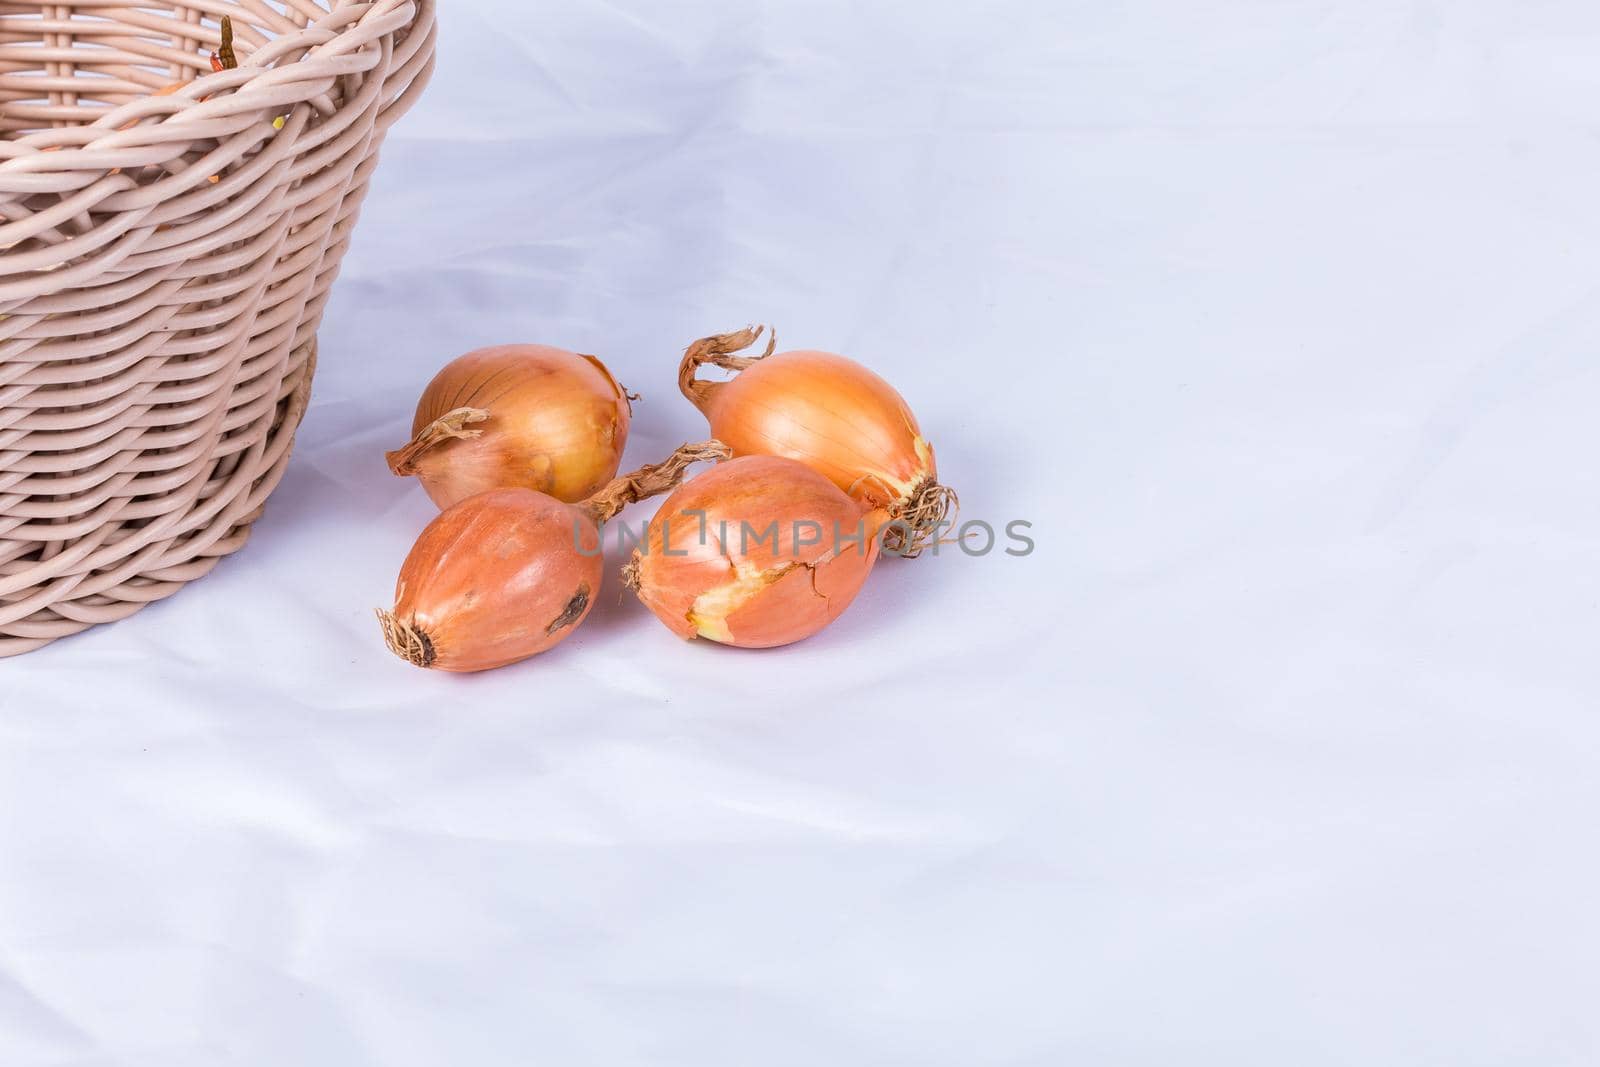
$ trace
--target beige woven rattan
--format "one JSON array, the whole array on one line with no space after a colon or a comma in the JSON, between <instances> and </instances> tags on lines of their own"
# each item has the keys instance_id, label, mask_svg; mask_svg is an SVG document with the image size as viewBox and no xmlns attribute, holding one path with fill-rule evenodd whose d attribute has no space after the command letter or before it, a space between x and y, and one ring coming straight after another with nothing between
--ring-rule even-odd
<instances>
[{"instance_id":1,"label":"beige woven rattan","mask_svg":"<svg viewBox=\"0 0 1600 1067\"><path fill-rule=\"evenodd\" d=\"M17 654L93 625L118 620L194 581L242 544L282 471L310 389L319 320L387 128L418 95L432 66L435 0L86 0L24 5L0 0L0 657ZM238 67L213 73L207 53L219 47L220 16L231 16Z\"/></svg>"}]
</instances>

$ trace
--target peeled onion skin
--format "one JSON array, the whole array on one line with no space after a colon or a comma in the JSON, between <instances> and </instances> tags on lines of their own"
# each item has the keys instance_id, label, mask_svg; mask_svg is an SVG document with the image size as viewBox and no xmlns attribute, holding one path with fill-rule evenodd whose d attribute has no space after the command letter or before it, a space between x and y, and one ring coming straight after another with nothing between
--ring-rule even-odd
<instances>
[{"instance_id":1,"label":"peeled onion skin","mask_svg":"<svg viewBox=\"0 0 1600 1067\"><path fill-rule=\"evenodd\" d=\"M499 489L477 494L442 511L422 532L401 567L392 610L377 613L389 650L416 666L454 672L472 672L496 668L538 654L565 640L582 623L602 585L601 526L629 503L671 490L694 461L727 458L728 450L714 441L680 447L663 463L645 466L613 481L582 503L570 504L527 488Z\"/></svg>"},{"instance_id":2,"label":"peeled onion skin","mask_svg":"<svg viewBox=\"0 0 1600 1067\"><path fill-rule=\"evenodd\" d=\"M663 623L684 639L700 637L739 647L762 648L786 645L813 635L837 618L853 601L878 558L877 535L886 516L882 510L870 510L802 463L778 457L749 456L733 459L695 477L672 493L651 521L647 540L624 569L624 580ZM821 525L820 543L795 546L797 524L809 521ZM835 522L846 538L859 531L862 542L835 540ZM757 537L776 522L777 539ZM803 528L799 540L809 540L815 529ZM755 532L741 539L742 522Z\"/></svg>"},{"instance_id":3,"label":"peeled onion skin","mask_svg":"<svg viewBox=\"0 0 1600 1067\"><path fill-rule=\"evenodd\" d=\"M518 487L539 491L566 502L582 501L616 475L627 440L631 417L630 397L598 359L547 346L519 344L481 348L455 359L438 373L423 393L415 413L411 443L386 455L392 472L401 476L415 476L441 510L482 491Z\"/></svg>"},{"instance_id":4,"label":"peeled onion skin","mask_svg":"<svg viewBox=\"0 0 1600 1067\"><path fill-rule=\"evenodd\" d=\"M846 493L887 512L894 524L884 530L883 551L910 558L935 542L957 504L956 493L938 483L934 453L906 402L886 381L854 361L835 354L805 350L774 354L775 336L770 337L765 352L755 357L734 355L755 343L765 328L755 327L705 338L688 347L679 368L680 391L708 418L712 436L728 444L736 455L773 455L798 460L825 476ZM702 381L694 376L705 363L737 372L726 382Z\"/></svg>"}]
</instances>

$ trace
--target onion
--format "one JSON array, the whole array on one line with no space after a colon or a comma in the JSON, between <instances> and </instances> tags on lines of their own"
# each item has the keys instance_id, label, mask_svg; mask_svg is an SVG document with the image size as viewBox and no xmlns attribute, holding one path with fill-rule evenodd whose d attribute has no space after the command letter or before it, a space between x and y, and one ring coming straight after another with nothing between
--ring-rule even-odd
<instances>
[{"instance_id":1,"label":"onion","mask_svg":"<svg viewBox=\"0 0 1600 1067\"><path fill-rule=\"evenodd\" d=\"M906 402L886 381L857 363L839 355L816 351L793 351L773 355L775 334L761 357L733 356L755 342L764 328L756 327L700 339L688 348L679 367L680 390L709 420L712 436L728 444L736 455L775 455L797 460L819 472L848 494L887 511L891 523L883 531L883 550L895 555L916 556L937 539L958 499L953 491L938 483L934 453ZM698 367L707 364L739 372L726 383L696 380Z\"/></svg>"},{"instance_id":2,"label":"onion","mask_svg":"<svg viewBox=\"0 0 1600 1067\"><path fill-rule=\"evenodd\" d=\"M597 358L542 345L505 345L479 349L457 358L440 371L423 392L414 417L412 442L385 457L395 475L416 477L441 509L486 490L517 487L535 490L567 502L578 502L593 494L617 474L631 419L630 397Z\"/></svg>"},{"instance_id":3,"label":"onion","mask_svg":"<svg viewBox=\"0 0 1600 1067\"><path fill-rule=\"evenodd\" d=\"M477 494L444 510L423 531L400 569L393 610L377 612L389 650L416 666L458 672L486 670L527 658L560 643L584 620L601 585L600 526L632 502L666 492L679 484L687 467L698 460L728 458L727 448L713 441L682 446L661 464L649 465L614 481L581 503L569 504L528 488L507 488Z\"/></svg>"},{"instance_id":4,"label":"onion","mask_svg":"<svg viewBox=\"0 0 1600 1067\"><path fill-rule=\"evenodd\" d=\"M662 505L649 527L647 540L624 569L625 582L667 627L684 638L702 637L740 647L771 647L796 642L821 630L848 608L878 557L877 535L887 514L850 497L821 474L794 460L769 456L750 456L727 461L682 485Z\"/></svg>"}]
</instances>

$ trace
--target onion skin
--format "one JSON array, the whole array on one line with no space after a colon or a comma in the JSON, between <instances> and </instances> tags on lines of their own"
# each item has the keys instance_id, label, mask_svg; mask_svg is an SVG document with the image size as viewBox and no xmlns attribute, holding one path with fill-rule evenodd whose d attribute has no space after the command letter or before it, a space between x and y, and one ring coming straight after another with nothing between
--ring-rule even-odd
<instances>
[{"instance_id":1,"label":"onion skin","mask_svg":"<svg viewBox=\"0 0 1600 1067\"><path fill-rule=\"evenodd\" d=\"M441 510L483 491L517 487L534 490L567 502L581 501L604 486L619 469L631 421L630 397L598 359L547 346L518 344L481 348L457 358L438 373L422 394L413 421L413 442L387 455L392 472L402 476L414 475Z\"/></svg>"},{"instance_id":2,"label":"onion skin","mask_svg":"<svg viewBox=\"0 0 1600 1067\"><path fill-rule=\"evenodd\" d=\"M706 416L713 436L729 445L736 455L772 455L797 460L822 474L840 489L874 507L883 507L897 523L885 531L885 548L894 555L914 556L934 540L955 502L954 493L938 484L934 452L907 403L889 383L860 364L836 354L802 349L773 355L775 336L761 357L732 355L756 342L764 328L756 328L705 338L689 347L679 368L680 391ZM694 375L705 362L739 372L725 383L697 380Z\"/></svg>"},{"instance_id":3,"label":"onion skin","mask_svg":"<svg viewBox=\"0 0 1600 1067\"><path fill-rule=\"evenodd\" d=\"M690 480L669 496L651 523L647 540L625 569L625 579L646 606L673 632L687 639L699 637L739 647L764 648L789 644L813 635L837 618L853 602L878 557L877 535L886 514L854 500L819 473L796 461L773 456L749 456L730 460ZM820 543L795 547L795 527L809 521L821 526ZM776 522L777 539L758 540L758 535ZM799 539L810 539L816 531L806 527ZM745 522L754 533L740 538ZM845 535L836 545L835 526ZM861 542L844 540L860 532Z\"/></svg>"},{"instance_id":4,"label":"onion skin","mask_svg":"<svg viewBox=\"0 0 1600 1067\"><path fill-rule=\"evenodd\" d=\"M478 494L443 511L425 528L399 571L393 612L379 614L392 651L418 666L454 672L474 672L499 667L542 652L565 639L586 616L602 582L598 527L583 509L526 488L510 488Z\"/></svg>"},{"instance_id":5,"label":"onion skin","mask_svg":"<svg viewBox=\"0 0 1600 1067\"><path fill-rule=\"evenodd\" d=\"M681 447L660 464L647 465L613 481L582 502L573 505L527 488L499 489L477 494L442 511L422 532L403 564L397 581L393 610L377 612L390 651L416 666L455 672L472 672L496 668L538 654L565 640L585 619L602 583L601 526L629 504L676 488L691 463L728 458L729 452L722 444L710 441Z\"/></svg>"}]
</instances>

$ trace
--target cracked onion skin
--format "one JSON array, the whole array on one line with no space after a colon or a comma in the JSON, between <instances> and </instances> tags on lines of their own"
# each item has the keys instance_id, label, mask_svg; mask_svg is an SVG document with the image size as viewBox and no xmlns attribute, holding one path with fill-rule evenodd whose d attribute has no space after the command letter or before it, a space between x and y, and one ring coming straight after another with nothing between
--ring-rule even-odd
<instances>
[{"instance_id":1,"label":"cracked onion skin","mask_svg":"<svg viewBox=\"0 0 1600 1067\"><path fill-rule=\"evenodd\" d=\"M776 337L770 337L765 353L755 356L734 355L757 342L764 326L703 338L688 348L679 367L680 390L707 418L712 436L728 444L736 455L774 455L796 460L819 472L847 494L886 511L896 523L885 530L884 546L891 555L914 556L933 543L957 502L953 492L938 482L934 452L906 401L887 381L853 360L826 351L798 350L773 354ZM698 369L706 364L737 372L728 381L697 380Z\"/></svg>"},{"instance_id":2,"label":"cracked onion skin","mask_svg":"<svg viewBox=\"0 0 1600 1067\"><path fill-rule=\"evenodd\" d=\"M509 488L478 494L441 512L423 531L400 569L392 612L379 612L390 649L416 666L454 672L473 672L500 667L546 650L565 639L586 616L603 579L599 529L584 510L528 488Z\"/></svg>"},{"instance_id":3,"label":"cracked onion skin","mask_svg":"<svg viewBox=\"0 0 1600 1067\"><path fill-rule=\"evenodd\" d=\"M625 568L625 579L645 605L676 634L687 639L700 637L746 649L788 645L817 633L844 612L860 590L879 555L878 535L885 513L865 506L808 466L785 458L759 455L731 459L683 484L667 498L650 524L647 540ZM820 543L795 547L797 523L820 524ZM834 538L835 523L845 536L861 532L861 543ZM759 536L774 522L778 528L777 541ZM813 529L799 526L799 540L810 540ZM741 539L742 522L752 531Z\"/></svg>"},{"instance_id":4,"label":"cracked onion skin","mask_svg":"<svg viewBox=\"0 0 1600 1067\"><path fill-rule=\"evenodd\" d=\"M386 456L395 475L416 477L441 510L480 492L516 487L535 490L567 502L579 502L605 485L618 471L630 428L631 410L629 396L598 358L544 345L516 344L487 347L464 354L443 368L424 390L414 416L412 442Z\"/></svg>"}]
</instances>

